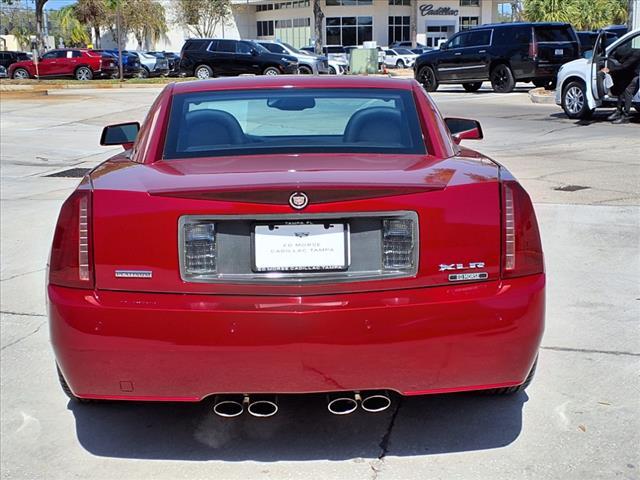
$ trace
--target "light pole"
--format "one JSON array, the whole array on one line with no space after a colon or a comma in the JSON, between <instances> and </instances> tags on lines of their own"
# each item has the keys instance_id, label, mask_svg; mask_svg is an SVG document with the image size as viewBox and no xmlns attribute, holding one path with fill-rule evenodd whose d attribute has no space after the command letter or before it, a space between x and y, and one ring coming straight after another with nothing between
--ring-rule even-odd
<instances>
[{"instance_id":1,"label":"light pole","mask_svg":"<svg viewBox=\"0 0 640 480\"><path fill-rule=\"evenodd\" d=\"M118 47L118 58L119 74L119 78L120 82L124 82L123 73L122 57L121 34L121 29L120 22L121 24L120 15L120 3L119 0L116 4L116 31Z\"/></svg>"}]
</instances>

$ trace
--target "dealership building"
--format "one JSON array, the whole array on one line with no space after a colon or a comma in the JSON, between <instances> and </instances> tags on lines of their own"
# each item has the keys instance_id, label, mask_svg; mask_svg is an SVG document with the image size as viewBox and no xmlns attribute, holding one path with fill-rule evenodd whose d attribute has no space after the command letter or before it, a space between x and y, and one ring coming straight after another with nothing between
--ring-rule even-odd
<instances>
[{"instance_id":1,"label":"dealership building","mask_svg":"<svg viewBox=\"0 0 640 480\"><path fill-rule=\"evenodd\" d=\"M320 5L325 17L323 21L323 45L360 45L367 41L375 41L380 46L385 46L397 41L411 41L410 27L411 9L416 8L417 41L428 46L435 46L457 32L480 24L502 21L510 21L510 3L493 0L428 0L424 1L396 0L321 0ZM313 0L232 0L232 16L223 28L218 28L214 36L222 38L275 39L287 42L297 47L311 44L314 40ZM165 7L171 25L166 39L152 47L157 49L179 51L185 39L193 36L175 17L175 9L172 0L160 0Z\"/></svg>"}]
</instances>

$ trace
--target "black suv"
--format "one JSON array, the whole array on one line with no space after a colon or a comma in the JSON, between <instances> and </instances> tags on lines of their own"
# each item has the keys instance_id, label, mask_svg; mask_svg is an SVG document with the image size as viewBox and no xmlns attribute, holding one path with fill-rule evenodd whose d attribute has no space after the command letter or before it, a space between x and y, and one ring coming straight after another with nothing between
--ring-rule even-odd
<instances>
[{"instance_id":1,"label":"black suv","mask_svg":"<svg viewBox=\"0 0 640 480\"><path fill-rule=\"evenodd\" d=\"M243 74L254 74L273 75L297 73L298 63L296 58L290 55L276 54L270 52L256 42L245 40L213 39L190 39L185 42L180 55L180 69L182 74L203 79L219 76L231 76Z\"/></svg>"},{"instance_id":2,"label":"black suv","mask_svg":"<svg viewBox=\"0 0 640 480\"><path fill-rule=\"evenodd\" d=\"M29 56L25 52L13 51L0 51L0 65L8 69L10 65L19 61L29 60Z\"/></svg>"},{"instance_id":3,"label":"black suv","mask_svg":"<svg viewBox=\"0 0 640 480\"><path fill-rule=\"evenodd\" d=\"M550 86L555 83L557 72L561 65L578 58L580 54L580 45L573 27L565 23L506 23L484 25L455 34L437 50L428 52L420 56L414 64L414 77L429 91L435 91L440 83L447 84L462 84L466 91L477 91L481 86L483 81L489 80L495 92L504 93L510 92L514 89L516 81L532 82L537 86Z\"/></svg>"}]
</instances>

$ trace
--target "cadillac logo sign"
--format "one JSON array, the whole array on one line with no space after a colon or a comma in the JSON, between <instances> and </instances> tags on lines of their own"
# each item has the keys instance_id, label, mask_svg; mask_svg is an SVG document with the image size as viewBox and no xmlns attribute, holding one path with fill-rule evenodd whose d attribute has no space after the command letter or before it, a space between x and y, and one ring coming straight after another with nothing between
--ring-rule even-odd
<instances>
[{"instance_id":1,"label":"cadillac logo sign","mask_svg":"<svg viewBox=\"0 0 640 480\"><path fill-rule=\"evenodd\" d=\"M433 4L424 4L419 7L420 12L422 16L458 16L459 10L454 8L448 7L440 7L436 8Z\"/></svg>"},{"instance_id":2,"label":"cadillac logo sign","mask_svg":"<svg viewBox=\"0 0 640 480\"><path fill-rule=\"evenodd\" d=\"M308 198L306 194L302 192L295 192L290 195L289 199L289 203L291 207L297 210L304 209L308 204Z\"/></svg>"}]
</instances>

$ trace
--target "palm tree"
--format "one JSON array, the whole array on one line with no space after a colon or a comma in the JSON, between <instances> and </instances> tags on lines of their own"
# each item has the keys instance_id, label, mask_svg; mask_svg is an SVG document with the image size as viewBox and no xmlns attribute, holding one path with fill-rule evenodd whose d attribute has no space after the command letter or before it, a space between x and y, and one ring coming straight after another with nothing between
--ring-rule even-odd
<instances>
[{"instance_id":1,"label":"palm tree","mask_svg":"<svg viewBox=\"0 0 640 480\"><path fill-rule=\"evenodd\" d=\"M51 12L52 20L58 24L62 36L66 46L83 46L89 43L91 40L87 30L84 26L78 19L75 9L77 5L69 5L59 9L61 10Z\"/></svg>"},{"instance_id":2,"label":"palm tree","mask_svg":"<svg viewBox=\"0 0 640 480\"><path fill-rule=\"evenodd\" d=\"M565 22L570 23L575 21L582 14L576 7L576 2L569 0L526 0L524 7L524 14L527 20L535 22Z\"/></svg>"},{"instance_id":3,"label":"palm tree","mask_svg":"<svg viewBox=\"0 0 640 480\"><path fill-rule=\"evenodd\" d=\"M100 48L101 38L100 33L101 27L107 23L108 14L107 10L107 6L104 0L77 0L75 7L76 15L79 21L90 26L93 29L95 48Z\"/></svg>"}]
</instances>

